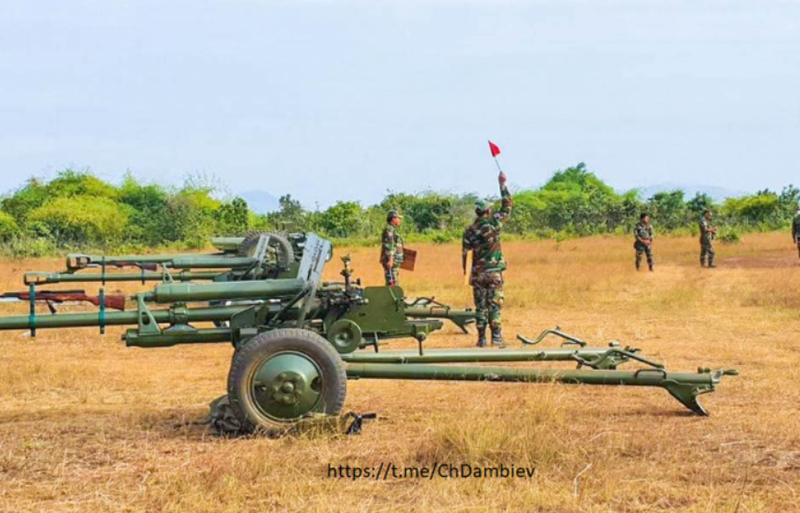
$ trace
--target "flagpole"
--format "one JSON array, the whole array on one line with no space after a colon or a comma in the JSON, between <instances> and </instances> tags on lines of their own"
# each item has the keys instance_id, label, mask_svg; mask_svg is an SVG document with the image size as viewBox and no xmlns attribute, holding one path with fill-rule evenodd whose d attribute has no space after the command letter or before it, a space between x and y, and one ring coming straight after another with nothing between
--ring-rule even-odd
<instances>
[{"instance_id":1,"label":"flagpole","mask_svg":"<svg viewBox=\"0 0 800 513\"><path fill-rule=\"evenodd\" d=\"M488 142L491 154L494 160L499 172L502 173L502 170L499 164L497 157L500 153L500 148L495 145L491 140L488 140Z\"/></svg>"}]
</instances>

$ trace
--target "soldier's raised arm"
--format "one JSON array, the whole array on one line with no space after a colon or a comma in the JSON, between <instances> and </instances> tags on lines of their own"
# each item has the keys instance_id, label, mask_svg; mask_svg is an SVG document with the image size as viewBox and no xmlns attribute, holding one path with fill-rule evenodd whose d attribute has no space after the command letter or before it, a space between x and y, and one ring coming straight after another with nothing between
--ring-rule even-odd
<instances>
[{"instance_id":1,"label":"soldier's raised arm","mask_svg":"<svg viewBox=\"0 0 800 513\"><path fill-rule=\"evenodd\" d=\"M498 177L499 187L500 185L501 201L501 207L495 216L496 223L500 226L507 221L510 216L512 211L513 201L510 193L506 185L507 178L505 174L501 171Z\"/></svg>"}]
</instances>

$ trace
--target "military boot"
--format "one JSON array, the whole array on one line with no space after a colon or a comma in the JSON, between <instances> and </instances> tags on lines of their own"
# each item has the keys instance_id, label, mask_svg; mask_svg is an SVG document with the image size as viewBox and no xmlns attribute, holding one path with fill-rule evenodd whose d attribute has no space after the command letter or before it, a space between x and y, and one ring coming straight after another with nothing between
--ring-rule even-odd
<instances>
[{"instance_id":1,"label":"military boot","mask_svg":"<svg viewBox=\"0 0 800 513\"><path fill-rule=\"evenodd\" d=\"M477 328L478 332L478 338L477 347L481 348L486 347L487 343L486 338L486 327L484 326L480 326Z\"/></svg>"},{"instance_id":2,"label":"military boot","mask_svg":"<svg viewBox=\"0 0 800 513\"><path fill-rule=\"evenodd\" d=\"M502 336L502 332L500 328L492 329L492 338L491 342L492 346L500 348L505 348L506 346Z\"/></svg>"}]
</instances>

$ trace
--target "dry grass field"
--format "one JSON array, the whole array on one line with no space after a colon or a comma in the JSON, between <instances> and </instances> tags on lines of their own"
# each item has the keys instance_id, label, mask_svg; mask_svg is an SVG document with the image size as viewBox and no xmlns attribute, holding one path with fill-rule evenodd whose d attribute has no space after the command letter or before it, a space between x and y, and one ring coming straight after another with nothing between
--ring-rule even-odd
<instances>
[{"instance_id":1,"label":"dry grass field","mask_svg":"<svg viewBox=\"0 0 800 513\"><path fill-rule=\"evenodd\" d=\"M700 269L696 239L663 237L656 241L656 273L635 272L630 239L612 237L575 240L507 243L506 336L533 335L556 325L589 341L604 344L613 338L640 348L672 369L693 371L699 366L738 368L742 376L725 378L716 392L702 398L711 415L704 419L690 414L664 390L570 385L377 381L349 382L346 410L379 413L359 437L327 434L291 436L276 440L257 438L224 439L199 422L207 412L207 402L224 393L231 348L227 346L186 346L163 349L125 349L115 328L101 338L96 329L42 330L35 340L20 332L0 333L0 511L175 511L220 512L291 510L619 511L629 512L670 510L704 512L798 511L800 488L800 267L787 233L748 235L739 245L718 245L718 270ZM327 478L328 465L378 466L382 461L401 466L432 465L436 462L537 466L534 479L403 479L347 481ZM407 296L430 295L455 305L468 306L472 298L461 277L459 248L454 245L419 245L418 270L402 276ZM20 290L23 270L57 270L62 260L0 261L0 289ZM381 280L374 247L352 250L355 272L369 285ZM427 340L428 347L469 347L475 339L449 327ZM325 271L332 280L339 271L338 259ZM24 311L24 305L5 305L2 312ZM412 342L397 341L389 348L414 347Z\"/></svg>"}]
</instances>

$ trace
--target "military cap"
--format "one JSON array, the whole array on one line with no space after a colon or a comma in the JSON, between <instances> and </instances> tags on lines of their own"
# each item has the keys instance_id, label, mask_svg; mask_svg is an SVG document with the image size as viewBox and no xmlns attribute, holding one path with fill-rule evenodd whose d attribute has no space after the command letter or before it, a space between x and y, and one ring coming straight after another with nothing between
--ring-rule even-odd
<instances>
[{"instance_id":1,"label":"military cap","mask_svg":"<svg viewBox=\"0 0 800 513\"><path fill-rule=\"evenodd\" d=\"M476 210L480 210L480 211L484 212L489 209L491 205L488 201L484 200L477 200L475 203Z\"/></svg>"},{"instance_id":2,"label":"military cap","mask_svg":"<svg viewBox=\"0 0 800 513\"><path fill-rule=\"evenodd\" d=\"M398 218L402 219L403 215L398 212L400 211L393 209L392 209L387 212L387 221L388 221L394 218Z\"/></svg>"}]
</instances>

